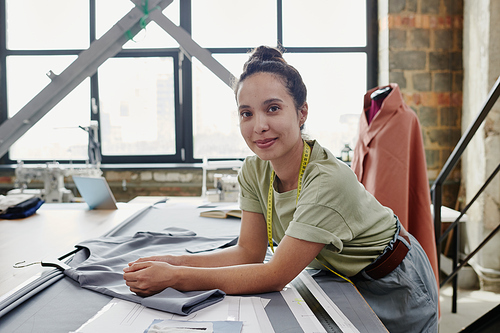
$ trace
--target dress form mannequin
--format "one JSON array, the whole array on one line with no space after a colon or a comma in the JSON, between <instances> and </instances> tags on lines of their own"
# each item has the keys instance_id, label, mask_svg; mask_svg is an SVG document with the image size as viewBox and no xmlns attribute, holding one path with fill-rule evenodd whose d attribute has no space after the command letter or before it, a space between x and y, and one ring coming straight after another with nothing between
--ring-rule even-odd
<instances>
[{"instance_id":1,"label":"dress form mannequin","mask_svg":"<svg viewBox=\"0 0 500 333\"><path fill-rule=\"evenodd\" d=\"M391 86L386 86L388 87L381 88L375 91L370 95L371 100L371 105L370 109L366 111L366 115L368 123L369 124L375 116L380 109L385 97L387 97L392 90Z\"/></svg>"}]
</instances>

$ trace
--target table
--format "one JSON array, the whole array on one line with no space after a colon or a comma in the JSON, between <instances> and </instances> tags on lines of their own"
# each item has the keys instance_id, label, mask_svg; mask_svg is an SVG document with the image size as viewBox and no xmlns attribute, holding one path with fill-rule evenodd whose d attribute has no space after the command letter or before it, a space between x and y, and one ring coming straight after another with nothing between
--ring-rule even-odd
<instances>
[{"instance_id":1,"label":"table","mask_svg":"<svg viewBox=\"0 0 500 333\"><path fill-rule=\"evenodd\" d=\"M119 204L119 209L112 211L89 211L85 204L48 204L39 210L37 214L26 219L14 221L0 220L1 246L1 261L4 265L0 274L9 276L0 282L1 290L7 290L24 279L45 269L45 273L51 269L38 266L26 267L13 275L11 265L18 260L37 261L46 257L58 257L72 250L79 241L108 234L112 228L114 235L132 235L139 231L160 231L168 227L188 228L199 235L207 237L220 236L221 232L226 236L238 235L240 222L238 218L219 219L199 217L200 211L209 207L200 208L201 198L170 198L165 202L159 197L149 198L137 198L126 204ZM62 277L17 306L0 318L0 330L21 332L35 327L42 330L54 332L66 332L78 328L108 303L111 297L82 288L74 281L67 277ZM386 332L386 330L355 288L343 280L324 275L315 279L326 295L336 302L339 307L360 332ZM271 300L265 310L276 332L301 332L300 326L280 293L276 292L259 295ZM328 322L328 318L322 317L311 307L322 324ZM3 233L10 232L11 238ZM14 295L9 292L3 296Z\"/></svg>"},{"instance_id":2,"label":"table","mask_svg":"<svg viewBox=\"0 0 500 333\"><path fill-rule=\"evenodd\" d=\"M86 239L100 236L142 209L146 208L149 204L138 199L137 203L118 203L118 210L89 210L85 203L46 203L41 206L37 213L24 219L8 220L0 219L0 299L4 295L30 278L46 269L39 265L35 265L19 269L12 268L15 263L23 261L27 263L56 258L74 249L75 244Z\"/></svg>"}]
</instances>

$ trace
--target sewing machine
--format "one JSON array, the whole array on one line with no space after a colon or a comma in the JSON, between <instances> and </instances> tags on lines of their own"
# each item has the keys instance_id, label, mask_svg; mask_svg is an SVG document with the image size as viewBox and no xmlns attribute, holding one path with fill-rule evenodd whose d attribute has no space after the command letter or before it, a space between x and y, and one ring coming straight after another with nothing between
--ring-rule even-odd
<instances>
[{"instance_id":1,"label":"sewing machine","mask_svg":"<svg viewBox=\"0 0 500 333\"><path fill-rule=\"evenodd\" d=\"M239 185L237 179L237 173L243 163L241 160L213 161L209 161L204 157L202 166L203 170L202 191L202 197L206 199L210 202L237 202L239 197ZM207 189L207 180L208 178L207 171L212 171L227 170L227 173L218 172L213 174L213 183L214 189Z\"/></svg>"},{"instance_id":2,"label":"sewing machine","mask_svg":"<svg viewBox=\"0 0 500 333\"><path fill-rule=\"evenodd\" d=\"M52 203L71 202L74 197L71 190L65 188L64 182L64 178L72 175L97 177L102 175L102 171L94 164L87 164L80 167L76 167L72 164L66 165L62 165L56 162L51 162L44 165L26 165L22 162L19 162L15 171L16 178L15 183L15 188L6 194L15 194L24 193L33 194L48 202ZM44 189L29 189L28 184L34 180L42 180L44 184Z\"/></svg>"},{"instance_id":3,"label":"sewing machine","mask_svg":"<svg viewBox=\"0 0 500 333\"><path fill-rule=\"evenodd\" d=\"M81 176L98 177L102 175L100 168L101 159L100 145L98 139L98 122L93 119L88 127L78 126L83 130L87 132L89 136L88 145L88 151L89 159L85 165L77 167L74 164L62 165L57 162L51 162L41 165L25 165L23 161L18 162L15 172L16 177L14 189L6 194L18 194L23 193L36 195L45 201L51 203L72 202L74 197L72 191L65 188L64 181L64 177L73 176ZM42 180L44 184L44 189L28 189L28 184L33 180Z\"/></svg>"}]
</instances>

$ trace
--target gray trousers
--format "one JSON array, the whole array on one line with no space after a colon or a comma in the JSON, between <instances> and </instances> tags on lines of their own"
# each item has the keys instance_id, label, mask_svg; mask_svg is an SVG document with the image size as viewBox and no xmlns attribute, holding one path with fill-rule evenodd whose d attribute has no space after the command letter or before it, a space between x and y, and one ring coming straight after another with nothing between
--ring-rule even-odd
<instances>
[{"instance_id":1,"label":"gray trousers","mask_svg":"<svg viewBox=\"0 0 500 333\"><path fill-rule=\"evenodd\" d=\"M390 332L395 333L402 332L407 333L438 332L438 306L439 298L436 279L429 261L422 247L411 234L409 250L405 258L397 268L386 276L377 280L359 281L355 283L359 291Z\"/></svg>"}]
</instances>

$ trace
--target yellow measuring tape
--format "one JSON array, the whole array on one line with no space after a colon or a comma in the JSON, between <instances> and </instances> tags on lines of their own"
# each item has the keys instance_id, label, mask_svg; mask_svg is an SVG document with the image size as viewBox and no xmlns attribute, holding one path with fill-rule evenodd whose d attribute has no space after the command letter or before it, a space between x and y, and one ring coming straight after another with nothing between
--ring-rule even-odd
<instances>
[{"instance_id":1,"label":"yellow measuring tape","mask_svg":"<svg viewBox=\"0 0 500 333\"><path fill-rule=\"evenodd\" d=\"M274 253L274 250L272 236L272 218L273 196L273 185L275 177L275 173L273 169L270 179L270 182L268 194L267 211L266 217L268 238L269 244L273 253ZM302 178L306 167L309 161L311 149L309 145L303 140L304 146L302 156L301 163L298 180L297 191L296 203L297 203L302 187Z\"/></svg>"},{"instance_id":2,"label":"yellow measuring tape","mask_svg":"<svg viewBox=\"0 0 500 333\"><path fill-rule=\"evenodd\" d=\"M269 244L272 251L274 254L274 249L272 235L272 222L273 200L273 185L275 177L275 173L273 169L270 179L268 194L267 206L266 219L268 239ZM297 204L302 187L302 178L310 158L311 149L309 145L305 140L304 145L301 161L297 187L297 193L296 202ZM352 283L349 279L334 271L322 263L316 258L324 267L336 275L349 282Z\"/></svg>"}]
</instances>

